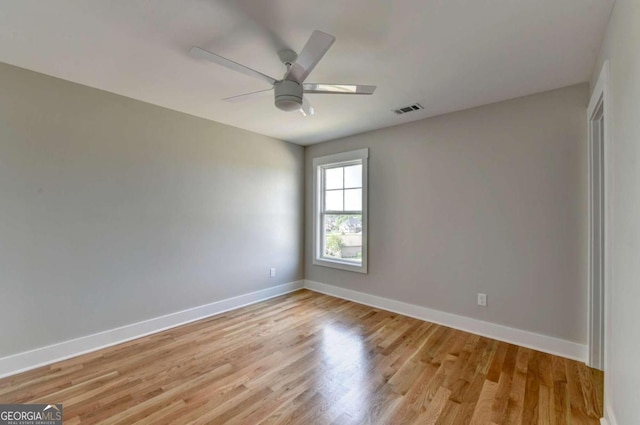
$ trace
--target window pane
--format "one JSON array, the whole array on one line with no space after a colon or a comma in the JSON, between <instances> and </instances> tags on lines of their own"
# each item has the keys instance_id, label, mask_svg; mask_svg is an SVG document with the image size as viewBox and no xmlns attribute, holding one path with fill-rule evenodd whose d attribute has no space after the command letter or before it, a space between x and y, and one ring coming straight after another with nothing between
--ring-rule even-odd
<instances>
[{"instance_id":1,"label":"window pane","mask_svg":"<svg viewBox=\"0 0 640 425\"><path fill-rule=\"evenodd\" d=\"M345 190L344 201L344 209L350 211L362 211L362 189L351 189Z\"/></svg>"},{"instance_id":2,"label":"window pane","mask_svg":"<svg viewBox=\"0 0 640 425\"><path fill-rule=\"evenodd\" d=\"M355 165L353 166L344 167L344 188L358 188L362 187L362 165Z\"/></svg>"},{"instance_id":3,"label":"window pane","mask_svg":"<svg viewBox=\"0 0 640 425\"><path fill-rule=\"evenodd\" d=\"M331 168L325 169L325 189L339 189L343 188L343 173L344 167L339 167L337 168Z\"/></svg>"},{"instance_id":4,"label":"window pane","mask_svg":"<svg viewBox=\"0 0 640 425\"><path fill-rule=\"evenodd\" d=\"M336 211L343 211L343 190L332 190L325 192L325 210Z\"/></svg>"},{"instance_id":5,"label":"window pane","mask_svg":"<svg viewBox=\"0 0 640 425\"><path fill-rule=\"evenodd\" d=\"M357 263L362 263L362 215L337 215L325 215L323 225L323 256L329 258L337 259Z\"/></svg>"}]
</instances>

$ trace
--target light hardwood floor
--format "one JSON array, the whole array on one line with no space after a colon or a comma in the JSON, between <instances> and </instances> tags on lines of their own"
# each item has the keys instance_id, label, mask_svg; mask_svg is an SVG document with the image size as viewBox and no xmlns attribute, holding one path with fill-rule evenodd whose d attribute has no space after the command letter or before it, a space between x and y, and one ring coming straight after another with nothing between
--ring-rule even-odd
<instances>
[{"instance_id":1,"label":"light hardwood floor","mask_svg":"<svg viewBox=\"0 0 640 425\"><path fill-rule=\"evenodd\" d=\"M291 424L598 424L602 408L602 374L577 362L304 290L279 298L0 380L0 403L63 403L65 425L82 423L121 424L142 423Z\"/></svg>"}]
</instances>

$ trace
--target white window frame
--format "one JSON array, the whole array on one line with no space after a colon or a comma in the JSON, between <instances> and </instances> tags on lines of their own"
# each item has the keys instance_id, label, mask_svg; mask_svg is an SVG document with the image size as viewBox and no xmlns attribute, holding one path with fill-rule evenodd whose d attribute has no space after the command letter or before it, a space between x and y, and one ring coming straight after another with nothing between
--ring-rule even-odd
<instances>
[{"instance_id":1,"label":"white window frame","mask_svg":"<svg viewBox=\"0 0 640 425\"><path fill-rule=\"evenodd\" d=\"M314 227L313 238L313 264L321 266L362 273L367 273L368 263L368 163L369 148L357 150L313 158L313 223ZM362 167L362 256L360 265L350 261L323 257L322 246L323 231L322 226L322 215L324 211L324 184L322 176L323 169L333 166L347 165L355 161L361 161Z\"/></svg>"}]
</instances>

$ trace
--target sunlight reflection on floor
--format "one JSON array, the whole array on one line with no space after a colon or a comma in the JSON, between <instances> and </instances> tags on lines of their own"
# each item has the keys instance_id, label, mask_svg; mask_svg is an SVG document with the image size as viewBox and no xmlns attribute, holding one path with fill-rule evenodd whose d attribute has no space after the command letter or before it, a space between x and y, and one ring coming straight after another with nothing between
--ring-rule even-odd
<instances>
[{"instance_id":1,"label":"sunlight reflection on floor","mask_svg":"<svg viewBox=\"0 0 640 425\"><path fill-rule=\"evenodd\" d=\"M351 419L357 422L366 417L370 408L370 397L368 385L368 368L369 364L368 355L362 336L336 324L329 324L323 328L322 348L323 362L329 367L332 386L344 388L344 393L335 406L337 410L347 410ZM337 387L332 391L339 391Z\"/></svg>"}]
</instances>

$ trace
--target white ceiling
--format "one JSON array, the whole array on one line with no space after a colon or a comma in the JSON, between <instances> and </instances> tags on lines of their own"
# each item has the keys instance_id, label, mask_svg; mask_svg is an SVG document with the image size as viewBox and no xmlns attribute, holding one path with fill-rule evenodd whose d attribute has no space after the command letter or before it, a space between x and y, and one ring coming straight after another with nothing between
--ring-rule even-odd
<instances>
[{"instance_id":1,"label":"white ceiling","mask_svg":"<svg viewBox=\"0 0 640 425\"><path fill-rule=\"evenodd\" d=\"M589 80L614 0L223 0L1 0L0 5L0 61L288 141L304 145L578 83ZM196 45L280 79L285 69L276 56L279 49L287 46L299 52L314 28L332 34L337 40L306 82L375 84L379 87L373 96L335 96L312 94L306 96L317 111L313 118L277 110L268 96L239 104L224 102L219 99L269 87L265 83L189 56L189 47ZM390 110L416 102L421 103L426 109L399 117Z\"/></svg>"}]
</instances>

